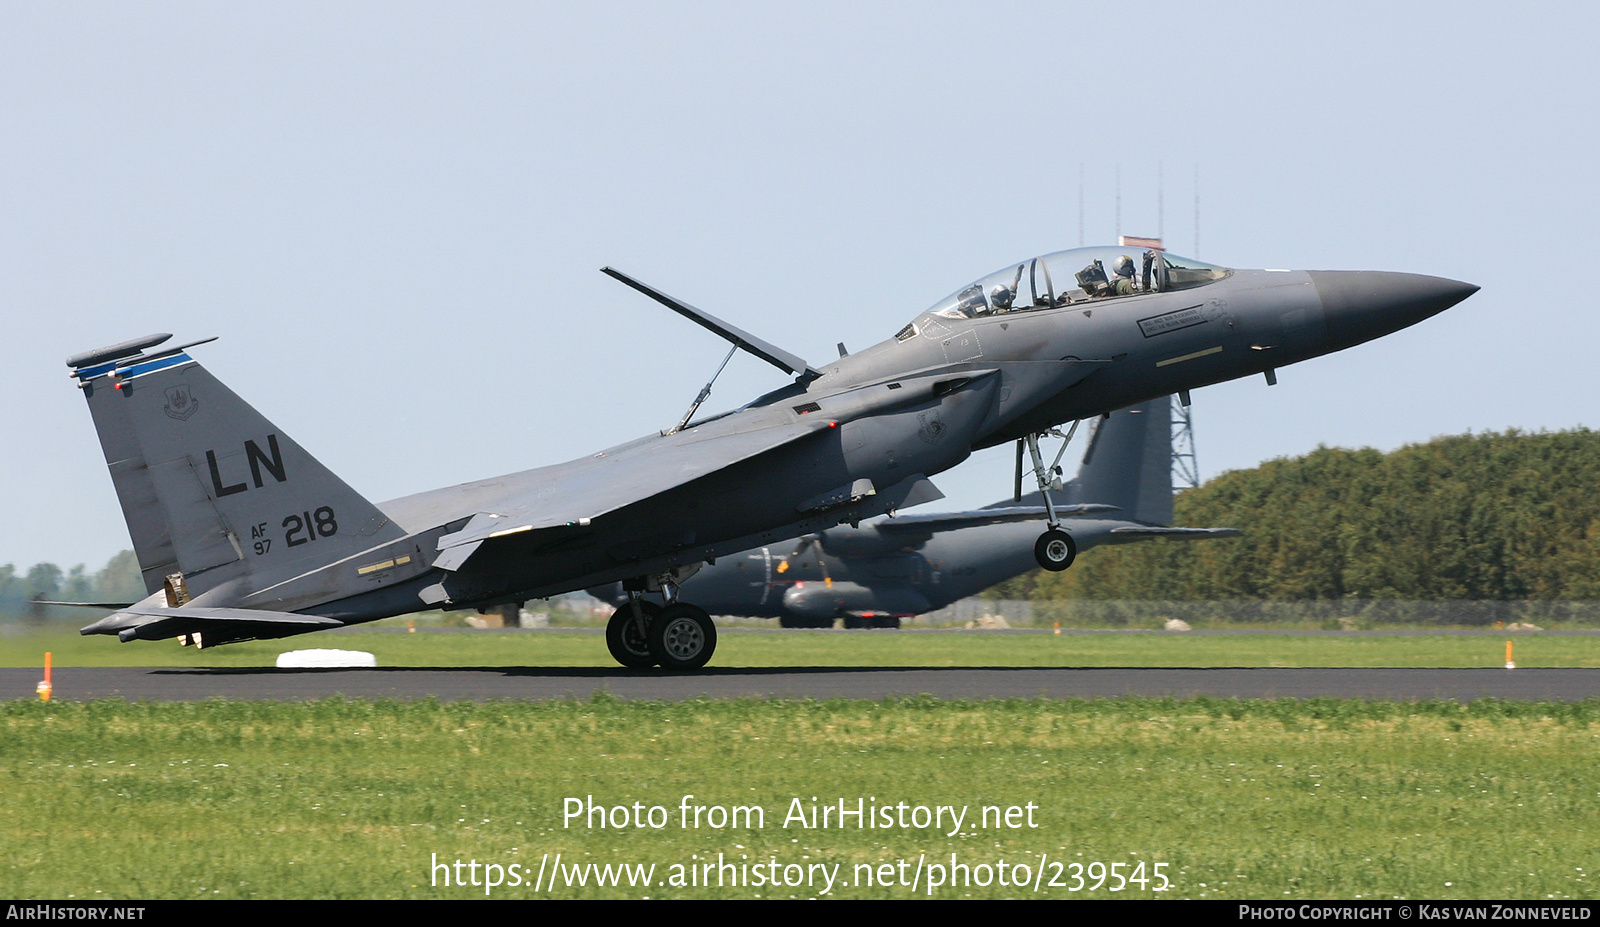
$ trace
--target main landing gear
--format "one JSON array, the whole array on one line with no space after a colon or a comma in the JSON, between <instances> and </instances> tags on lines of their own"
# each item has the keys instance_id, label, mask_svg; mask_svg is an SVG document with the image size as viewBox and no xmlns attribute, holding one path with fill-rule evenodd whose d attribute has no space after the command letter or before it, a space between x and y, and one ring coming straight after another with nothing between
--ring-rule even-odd
<instances>
[{"instance_id":1,"label":"main landing gear","mask_svg":"<svg viewBox=\"0 0 1600 927\"><path fill-rule=\"evenodd\" d=\"M716 644L716 630L710 616L697 606L680 602L666 607L650 626L648 638L650 653L657 663L665 669L682 670L699 669L707 663L714 652Z\"/></svg>"},{"instance_id":2,"label":"main landing gear","mask_svg":"<svg viewBox=\"0 0 1600 927\"><path fill-rule=\"evenodd\" d=\"M1039 448L1039 434L1029 434L1017 443L1016 497L1020 500L1023 468L1023 451L1025 446L1031 457L1032 468L1047 512L1047 529L1036 541L1034 552L1037 563L1046 571L1059 572L1068 569L1077 557L1077 546L1071 535L1061 527L1061 521L1051 497L1051 489L1062 490L1059 463L1078 426L1075 420L1065 436L1055 431L1048 433L1063 439L1061 447L1050 467L1045 467Z\"/></svg>"},{"instance_id":3,"label":"main landing gear","mask_svg":"<svg viewBox=\"0 0 1600 927\"><path fill-rule=\"evenodd\" d=\"M677 600L675 584L662 584L669 604L663 607L645 600L640 591L629 591L630 601L618 608L608 622L606 634L607 646L614 659L624 666L632 668L646 668L657 665L669 670L694 670L703 667L715 652L717 638L715 626L707 612L697 606Z\"/></svg>"},{"instance_id":4,"label":"main landing gear","mask_svg":"<svg viewBox=\"0 0 1600 927\"><path fill-rule=\"evenodd\" d=\"M649 628L661 611L661 607L638 597L631 597L630 601L617 609L609 621L606 630L606 642L611 655L623 666L633 668L648 668L656 663L650 652L648 640Z\"/></svg>"}]
</instances>

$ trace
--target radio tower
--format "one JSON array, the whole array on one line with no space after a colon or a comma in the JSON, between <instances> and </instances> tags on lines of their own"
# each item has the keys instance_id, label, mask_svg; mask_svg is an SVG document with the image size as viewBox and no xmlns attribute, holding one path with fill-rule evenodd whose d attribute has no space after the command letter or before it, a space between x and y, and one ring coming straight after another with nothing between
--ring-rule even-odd
<instances>
[{"instance_id":1,"label":"radio tower","mask_svg":"<svg viewBox=\"0 0 1600 927\"><path fill-rule=\"evenodd\" d=\"M1200 480L1195 451L1192 427L1191 407L1182 403L1179 396L1174 395L1171 399L1172 486L1175 493L1182 490L1196 488L1200 485Z\"/></svg>"}]
</instances>

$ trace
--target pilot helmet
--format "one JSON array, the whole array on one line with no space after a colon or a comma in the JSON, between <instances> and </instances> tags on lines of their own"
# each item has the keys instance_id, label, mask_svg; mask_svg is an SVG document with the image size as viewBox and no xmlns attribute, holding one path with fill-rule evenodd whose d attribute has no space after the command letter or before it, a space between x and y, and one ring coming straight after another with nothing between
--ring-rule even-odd
<instances>
[{"instance_id":1,"label":"pilot helmet","mask_svg":"<svg viewBox=\"0 0 1600 927\"><path fill-rule=\"evenodd\" d=\"M1123 255L1118 258L1114 265L1115 275L1122 277L1132 277L1135 273L1135 266L1131 257L1127 255Z\"/></svg>"},{"instance_id":2,"label":"pilot helmet","mask_svg":"<svg viewBox=\"0 0 1600 927\"><path fill-rule=\"evenodd\" d=\"M1004 310L1010 308L1013 302L1014 295L1010 287L1003 284L996 284L991 290L989 296L991 304L997 309Z\"/></svg>"}]
</instances>

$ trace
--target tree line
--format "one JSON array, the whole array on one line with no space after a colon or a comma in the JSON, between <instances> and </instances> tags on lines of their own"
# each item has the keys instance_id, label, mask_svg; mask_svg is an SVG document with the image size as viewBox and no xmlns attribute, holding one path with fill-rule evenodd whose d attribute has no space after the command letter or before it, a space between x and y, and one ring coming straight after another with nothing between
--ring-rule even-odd
<instances>
[{"instance_id":1,"label":"tree line","mask_svg":"<svg viewBox=\"0 0 1600 927\"><path fill-rule=\"evenodd\" d=\"M1600 600L1600 433L1579 429L1552 433L1485 433L1441 438L1389 452L1321 447L1302 457L1269 461L1254 469L1228 472L1175 497L1175 522L1184 526L1232 526L1246 532L1241 539L1194 542L1158 542L1096 548L1063 574L1033 573L998 587L990 594L1039 600L1128 599L1172 601L1386 599L1433 600Z\"/></svg>"},{"instance_id":2,"label":"tree line","mask_svg":"<svg viewBox=\"0 0 1600 927\"><path fill-rule=\"evenodd\" d=\"M114 555L102 570L90 574L83 563L66 572L53 563L38 563L22 574L11 564L0 565L0 620L42 620L52 618L85 618L85 623L93 617L93 613L83 609L43 606L36 604L41 600L104 602L135 602L147 596L134 553L130 550Z\"/></svg>"},{"instance_id":3,"label":"tree line","mask_svg":"<svg viewBox=\"0 0 1600 927\"><path fill-rule=\"evenodd\" d=\"M1388 452L1321 447L1302 457L1273 460L1253 469L1227 472L1175 498L1176 525L1238 527L1244 538L1199 542L1153 542L1095 548L1064 573L1032 572L990 589L990 597L1059 601L1110 600L1199 601L1244 600L1600 601L1600 432L1581 429L1551 433L1503 432L1446 437ZM43 562L20 574L12 565L0 566L0 618L83 617L82 610L38 607L35 600L133 602L145 596L133 551L123 551L92 575L82 564L67 571Z\"/></svg>"}]
</instances>

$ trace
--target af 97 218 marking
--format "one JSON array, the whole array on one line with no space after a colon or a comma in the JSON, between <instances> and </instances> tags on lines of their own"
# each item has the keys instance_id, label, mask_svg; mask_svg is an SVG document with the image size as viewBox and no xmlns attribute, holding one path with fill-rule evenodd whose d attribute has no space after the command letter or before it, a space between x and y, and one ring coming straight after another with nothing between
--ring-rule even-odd
<instances>
[{"instance_id":1,"label":"af 97 218 marking","mask_svg":"<svg viewBox=\"0 0 1600 927\"><path fill-rule=\"evenodd\" d=\"M283 519L282 526L287 530L285 538L286 544L291 547L298 546L322 538L326 538L337 534L338 526L333 509L328 506L321 506L312 511L289 515Z\"/></svg>"}]
</instances>

